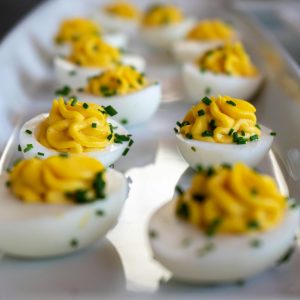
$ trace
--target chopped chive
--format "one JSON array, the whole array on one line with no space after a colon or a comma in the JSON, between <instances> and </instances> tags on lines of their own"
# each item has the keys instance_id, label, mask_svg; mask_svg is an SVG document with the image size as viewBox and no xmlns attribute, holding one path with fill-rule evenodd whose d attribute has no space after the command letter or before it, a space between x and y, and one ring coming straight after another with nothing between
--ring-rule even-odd
<instances>
[{"instance_id":1,"label":"chopped chive","mask_svg":"<svg viewBox=\"0 0 300 300\"><path fill-rule=\"evenodd\" d=\"M42 152L37 152L37 155L40 156L44 156L44 153Z\"/></svg>"},{"instance_id":2,"label":"chopped chive","mask_svg":"<svg viewBox=\"0 0 300 300\"><path fill-rule=\"evenodd\" d=\"M213 167L209 167L206 172L206 176L208 176L209 177L214 175L215 173L215 169Z\"/></svg>"},{"instance_id":3,"label":"chopped chive","mask_svg":"<svg viewBox=\"0 0 300 300\"><path fill-rule=\"evenodd\" d=\"M187 139L193 139L193 137L191 133L187 133L186 136Z\"/></svg>"},{"instance_id":4,"label":"chopped chive","mask_svg":"<svg viewBox=\"0 0 300 300\"><path fill-rule=\"evenodd\" d=\"M201 135L203 136L201 137L213 137L213 131L208 130L204 130L206 131L203 131Z\"/></svg>"},{"instance_id":5,"label":"chopped chive","mask_svg":"<svg viewBox=\"0 0 300 300\"><path fill-rule=\"evenodd\" d=\"M213 118L209 123L209 125L212 131L216 129L217 125L216 126L216 122Z\"/></svg>"},{"instance_id":6,"label":"chopped chive","mask_svg":"<svg viewBox=\"0 0 300 300\"><path fill-rule=\"evenodd\" d=\"M234 130L235 129L231 128L228 133L229 137L230 136L233 134Z\"/></svg>"},{"instance_id":7,"label":"chopped chive","mask_svg":"<svg viewBox=\"0 0 300 300\"><path fill-rule=\"evenodd\" d=\"M211 93L211 88L210 87L206 87L205 90L205 94L208 95Z\"/></svg>"},{"instance_id":8,"label":"chopped chive","mask_svg":"<svg viewBox=\"0 0 300 300\"><path fill-rule=\"evenodd\" d=\"M95 178L93 182L93 188L95 192L95 195L97 199L101 199L105 198L105 189L106 183L103 177L104 173L105 172L97 172Z\"/></svg>"},{"instance_id":9,"label":"chopped chive","mask_svg":"<svg viewBox=\"0 0 300 300\"><path fill-rule=\"evenodd\" d=\"M212 101L211 100L210 98L206 97L205 96L202 100L202 102L206 104L206 105L210 105Z\"/></svg>"},{"instance_id":10,"label":"chopped chive","mask_svg":"<svg viewBox=\"0 0 300 300\"><path fill-rule=\"evenodd\" d=\"M257 127L259 129L261 129L260 125L258 123L254 126Z\"/></svg>"},{"instance_id":11,"label":"chopped chive","mask_svg":"<svg viewBox=\"0 0 300 300\"><path fill-rule=\"evenodd\" d=\"M114 142L116 143L120 143L120 144L122 143L130 140L130 136L128 135L121 135L116 133L114 136Z\"/></svg>"},{"instance_id":12,"label":"chopped chive","mask_svg":"<svg viewBox=\"0 0 300 300\"><path fill-rule=\"evenodd\" d=\"M190 214L189 205L188 207L187 203L180 203L177 207L176 211L176 215L186 220L189 218Z\"/></svg>"},{"instance_id":13,"label":"chopped chive","mask_svg":"<svg viewBox=\"0 0 300 300\"><path fill-rule=\"evenodd\" d=\"M113 135L111 134L107 136L107 139L110 141L112 139Z\"/></svg>"},{"instance_id":14,"label":"chopped chive","mask_svg":"<svg viewBox=\"0 0 300 300\"><path fill-rule=\"evenodd\" d=\"M25 130L26 133L30 135L32 134L32 131L27 129L28 130Z\"/></svg>"},{"instance_id":15,"label":"chopped chive","mask_svg":"<svg viewBox=\"0 0 300 300\"><path fill-rule=\"evenodd\" d=\"M117 114L117 111L110 105L105 107L103 107L105 111L109 116L113 116Z\"/></svg>"},{"instance_id":16,"label":"chopped chive","mask_svg":"<svg viewBox=\"0 0 300 300\"><path fill-rule=\"evenodd\" d=\"M226 169L230 169L229 170L232 168L230 164L224 163L220 165L222 166L222 167Z\"/></svg>"},{"instance_id":17,"label":"chopped chive","mask_svg":"<svg viewBox=\"0 0 300 300\"><path fill-rule=\"evenodd\" d=\"M205 199L206 198L205 195L201 194L193 194L193 200L199 203L202 203Z\"/></svg>"},{"instance_id":18,"label":"chopped chive","mask_svg":"<svg viewBox=\"0 0 300 300\"><path fill-rule=\"evenodd\" d=\"M22 148L20 144L18 146L18 151L21 152L22 152Z\"/></svg>"},{"instance_id":19,"label":"chopped chive","mask_svg":"<svg viewBox=\"0 0 300 300\"><path fill-rule=\"evenodd\" d=\"M200 165L195 166L197 167L195 168L198 173L202 173L204 170L203 166L199 164Z\"/></svg>"},{"instance_id":20,"label":"chopped chive","mask_svg":"<svg viewBox=\"0 0 300 300\"><path fill-rule=\"evenodd\" d=\"M92 128L96 128L97 127L97 123L92 123L91 126Z\"/></svg>"},{"instance_id":21,"label":"chopped chive","mask_svg":"<svg viewBox=\"0 0 300 300\"><path fill-rule=\"evenodd\" d=\"M178 135L178 131L179 132L177 128L173 128L176 135L177 133Z\"/></svg>"},{"instance_id":22,"label":"chopped chive","mask_svg":"<svg viewBox=\"0 0 300 300\"><path fill-rule=\"evenodd\" d=\"M272 136L276 136L278 134L275 132L271 132L270 135Z\"/></svg>"},{"instance_id":23,"label":"chopped chive","mask_svg":"<svg viewBox=\"0 0 300 300\"><path fill-rule=\"evenodd\" d=\"M198 114L198 116L202 116L205 115L205 111L202 109L197 112Z\"/></svg>"},{"instance_id":24,"label":"chopped chive","mask_svg":"<svg viewBox=\"0 0 300 300\"><path fill-rule=\"evenodd\" d=\"M245 131L242 130L241 132L242 136L245 136Z\"/></svg>"},{"instance_id":25,"label":"chopped chive","mask_svg":"<svg viewBox=\"0 0 300 300\"><path fill-rule=\"evenodd\" d=\"M96 216L104 216L105 214L105 212L103 210L99 209L98 208L95 212Z\"/></svg>"},{"instance_id":26,"label":"chopped chive","mask_svg":"<svg viewBox=\"0 0 300 300\"><path fill-rule=\"evenodd\" d=\"M150 229L149 232L149 236L152 240L153 239L158 237L158 232L156 230Z\"/></svg>"},{"instance_id":27,"label":"chopped chive","mask_svg":"<svg viewBox=\"0 0 300 300\"><path fill-rule=\"evenodd\" d=\"M176 125L180 128L181 128L181 124L178 120L176 123Z\"/></svg>"},{"instance_id":28,"label":"chopped chive","mask_svg":"<svg viewBox=\"0 0 300 300\"><path fill-rule=\"evenodd\" d=\"M260 227L260 225L258 221L254 219L253 220L249 220L247 224L247 227L252 230L258 230Z\"/></svg>"},{"instance_id":29,"label":"chopped chive","mask_svg":"<svg viewBox=\"0 0 300 300\"><path fill-rule=\"evenodd\" d=\"M131 148L127 148L123 151L122 155L125 156L126 156L130 149Z\"/></svg>"},{"instance_id":30,"label":"chopped chive","mask_svg":"<svg viewBox=\"0 0 300 300\"><path fill-rule=\"evenodd\" d=\"M77 98L73 98L71 102L71 106L75 106L76 105L78 101Z\"/></svg>"},{"instance_id":31,"label":"chopped chive","mask_svg":"<svg viewBox=\"0 0 300 300\"><path fill-rule=\"evenodd\" d=\"M128 124L128 120L126 119L122 119L121 122L121 124L125 125Z\"/></svg>"},{"instance_id":32,"label":"chopped chive","mask_svg":"<svg viewBox=\"0 0 300 300\"><path fill-rule=\"evenodd\" d=\"M214 219L208 226L206 232L207 236L211 237L211 236L215 235L215 234L222 223L222 219L218 218Z\"/></svg>"},{"instance_id":33,"label":"chopped chive","mask_svg":"<svg viewBox=\"0 0 300 300\"><path fill-rule=\"evenodd\" d=\"M11 182L10 181L6 181L5 183L6 187L10 187L11 186Z\"/></svg>"},{"instance_id":34,"label":"chopped chive","mask_svg":"<svg viewBox=\"0 0 300 300\"><path fill-rule=\"evenodd\" d=\"M183 127L191 124L190 123L189 121L186 121L182 122L180 127Z\"/></svg>"},{"instance_id":35,"label":"chopped chive","mask_svg":"<svg viewBox=\"0 0 300 300\"><path fill-rule=\"evenodd\" d=\"M57 95L64 96L68 96L71 91L71 88L70 87L66 85L67 86L65 86L62 88L55 91L56 96Z\"/></svg>"},{"instance_id":36,"label":"chopped chive","mask_svg":"<svg viewBox=\"0 0 300 300\"><path fill-rule=\"evenodd\" d=\"M83 103L82 107L85 109L88 109L89 105L87 103Z\"/></svg>"},{"instance_id":37,"label":"chopped chive","mask_svg":"<svg viewBox=\"0 0 300 300\"><path fill-rule=\"evenodd\" d=\"M277 263L278 265L288 262L294 252L296 247L294 246L296 245L292 245L283 256L279 259Z\"/></svg>"},{"instance_id":38,"label":"chopped chive","mask_svg":"<svg viewBox=\"0 0 300 300\"><path fill-rule=\"evenodd\" d=\"M226 101L227 104L234 106L236 106L236 103L231 100Z\"/></svg>"},{"instance_id":39,"label":"chopped chive","mask_svg":"<svg viewBox=\"0 0 300 300\"><path fill-rule=\"evenodd\" d=\"M23 151L24 153L28 152L34 148L32 144L27 144Z\"/></svg>"},{"instance_id":40,"label":"chopped chive","mask_svg":"<svg viewBox=\"0 0 300 300\"><path fill-rule=\"evenodd\" d=\"M250 241L250 246L254 248L258 248L262 246L262 241L258 239L254 239Z\"/></svg>"},{"instance_id":41,"label":"chopped chive","mask_svg":"<svg viewBox=\"0 0 300 300\"><path fill-rule=\"evenodd\" d=\"M176 185L175 189L178 194L178 195L182 195L184 192L182 188L178 185Z\"/></svg>"},{"instance_id":42,"label":"chopped chive","mask_svg":"<svg viewBox=\"0 0 300 300\"><path fill-rule=\"evenodd\" d=\"M131 139L130 140L128 144L129 148L130 147L133 145L134 141L135 140Z\"/></svg>"},{"instance_id":43,"label":"chopped chive","mask_svg":"<svg viewBox=\"0 0 300 300\"><path fill-rule=\"evenodd\" d=\"M70 242L70 246L74 248L78 247L78 240L76 239L72 239Z\"/></svg>"},{"instance_id":44,"label":"chopped chive","mask_svg":"<svg viewBox=\"0 0 300 300\"><path fill-rule=\"evenodd\" d=\"M196 152L196 148L193 146L192 145L191 150L194 152Z\"/></svg>"},{"instance_id":45,"label":"chopped chive","mask_svg":"<svg viewBox=\"0 0 300 300\"><path fill-rule=\"evenodd\" d=\"M258 140L259 138L257 134L250 136L249 140L252 141Z\"/></svg>"},{"instance_id":46,"label":"chopped chive","mask_svg":"<svg viewBox=\"0 0 300 300\"><path fill-rule=\"evenodd\" d=\"M60 154L59 152L59 156L63 158L68 158L69 154L66 152L61 152Z\"/></svg>"},{"instance_id":47,"label":"chopped chive","mask_svg":"<svg viewBox=\"0 0 300 300\"><path fill-rule=\"evenodd\" d=\"M84 88L80 87L82 88L78 88L77 91L80 92L84 92Z\"/></svg>"}]
</instances>

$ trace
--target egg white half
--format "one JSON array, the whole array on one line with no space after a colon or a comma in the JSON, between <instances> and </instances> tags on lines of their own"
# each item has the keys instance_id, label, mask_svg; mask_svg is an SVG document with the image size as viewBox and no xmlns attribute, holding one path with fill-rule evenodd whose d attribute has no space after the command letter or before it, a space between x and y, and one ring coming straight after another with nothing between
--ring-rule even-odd
<instances>
[{"instance_id":1,"label":"egg white half","mask_svg":"<svg viewBox=\"0 0 300 300\"><path fill-rule=\"evenodd\" d=\"M275 229L265 232L240 235L230 235L220 234L210 238L194 226L178 219L175 215L175 201L174 199L157 210L153 215L149 223L150 243L155 259L172 272L175 279L186 282L197 283L216 283L233 282L254 276L276 265L276 264L294 244L297 231L299 227L299 208L291 209L287 209L283 220ZM254 247L252 243L256 240L260 242L260 246Z\"/></svg>"},{"instance_id":2,"label":"egg white half","mask_svg":"<svg viewBox=\"0 0 300 300\"><path fill-rule=\"evenodd\" d=\"M106 11L99 9L93 13L92 17L100 26L109 32L123 32L127 34L131 34L135 32L139 26L139 22L136 20L126 19L106 12Z\"/></svg>"},{"instance_id":3,"label":"egg white half","mask_svg":"<svg viewBox=\"0 0 300 300\"><path fill-rule=\"evenodd\" d=\"M191 19L186 19L181 22L177 24L171 24L163 26L151 27L142 26L140 32L141 38L149 45L155 48L162 49L171 49L172 45L177 41L183 38L186 34L193 26L195 24L195 20Z\"/></svg>"},{"instance_id":4,"label":"egg white half","mask_svg":"<svg viewBox=\"0 0 300 300\"><path fill-rule=\"evenodd\" d=\"M154 114L158 108L161 101L161 85L157 83L158 84L152 84L146 87L142 90L125 95L120 95L109 97L94 96L90 94L84 93L74 93L79 99L83 99L85 102L89 103L89 102L104 106L111 105L115 108L118 113L112 118L119 122L120 122L129 126L136 125L148 121Z\"/></svg>"},{"instance_id":5,"label":"egg white half","mask_svg":"<svg viewBox=\"0 0 300 300\"><path fill-rule=\"evenodd\" d=\"M127 48L128 44L128 38L125 34L121 33L107 33L102 35L103 40L108 44L116 48L125 49ZM71 45L68 43L64 43L62 44L56 44L55 43L54 50L55 55L62 56L67 56L70 54L71 50Z\"/></svg>"},{"instance_id":6,"label":"egg white half","mask_svg":"<svg viewBox=\"0 0 300 300\"><path fill-rule=\"evenodd\" d=\"M183 39L176 42L173 46L173 53L176 60L180 62L194 62L197 58L201 56L206 52L210 50L212 50L223 45L225 41L219 40L198 41L194 40L187 40Z\"/></svg>"},{"instance_id":7,"label":"egg white half","mask_svg":"<svg viewBox=\"0 0 300 300\"><path fill-rule=\"evenodd\" d=\"M106 197L90 204L70 205L26 204L16 198L5 186L5 181L8 179L6 174L0 176L0 251L13 256L33 258L37 258L67 254L89 246L105 236L107 232L113 228L116 224L123 205L128 193L128 186L127 181L124 175L112 169L107 169L106 173L107 183L105 191Z\"/></svg>"},{"instance_id":8,"label":"egg white half","mask_svg":"<svg viewBox=\"0 0 300 300\"><path fill-rule=\"evenodd\" d=\"M221 74L215 74L209 71L202 72L197 66L193 64L188 63L183 66L182 75L183 80L186 91L189 96L187 100L193 103L199 102L202 97L209 95L216 96L220 94L225 95L230 95L231 97L248 100L248 102L258 89L261 83L263 78L262 74L259 74L253 77L248 77L232 76Z\"/></svg>"},{"instance_id":9,"label":"egg white half","mask_svg":"<svg viewBox=\"0 0 300 300\"><path fill-rule=\"evenodd\" d=\"M19 138L20 144L24 158L29 159L27 158L38 157L44 159L50 156L57 155L61 152L54 149L51 149L44 146L37 140L36 136L39 124L47 118L49 114L45 113L41 114L26 122L22 127L19 134ZM119 159L127 146L129 142L124 142L121 144L115 143L111 144L102 150L86 152L82 153L88 156L92 157L100 161L104 166L108 167ZM113 131L121 135L127 135L128 133L124 127L120 124L114 120L109 118L108 122L113 125L111 126L118 127ZM24 152L24 150L28 144L32 144L33 148L28 152ZM44 153L44 156L39 156L38 152ZM29 130L33 133L31 134L26 133L26 130Z\"/></svg>"},{"instance_id":10,"label":"egg white half","mask_svg":"<svg viewBox=\"0 0 300 300\"><path fill-rule=\"evenodd\" d=\"M233 164L237 162L242 162L254 168L264 157L268 152L271 147L273 140L273 136L269 135L272 131L267 127L261 126L261 135L259 139L242 145L235 144L228 144L200 141L186 138L180 133L176 134L176 144L182 156L192 168L196 169L200 165L207 167L217 164Z\"/></svg>"},{"instance_id":11,"label":"egg white half","mask_svg":"<svg viewBox=\"0 0 300 300\"><path fill-rule=\"evenodd\" d=\"M57 86L60 87L64 86L68 86L73 89L81 88L86 86L88 78L102 73L106 69L91 67L92 68L79 66L61 57L54 57L54 68ZM146 63L143 57L137 55L129 54L123 54L122 57L122 63L126 65L130 65L136 68L139 72L143 72L145 69Z\"/></svg>"}]
</instances>

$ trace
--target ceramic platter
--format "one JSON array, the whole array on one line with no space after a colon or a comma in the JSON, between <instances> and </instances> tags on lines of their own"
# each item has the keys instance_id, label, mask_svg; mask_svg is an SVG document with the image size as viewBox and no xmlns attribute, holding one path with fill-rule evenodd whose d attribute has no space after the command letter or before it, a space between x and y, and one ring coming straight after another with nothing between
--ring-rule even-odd
<instances>
[{"instance_id":1,"label":"ceramic platter","mask_svg":"<svg viewBox=\"0 0 300 300\"><path fill-rule=\"evenodd\" d=\"M300 299L300 250L298 246L295 254L289 262L248 281L243 285L234 284L217 286L204 286L181 284L172 279L172 275L152 258L148 244L146 230L149 217L155 209L165 203L172 197L176 183L185 180L189 173L188 167L177 151L173 129L175 122L181 118L190 105L183 101L185 97L181 83L180 68L168 53L154 52L146 48L136 35L131 42L129 49L146 57L148 76L163 83L163 101L153 120L141 126L130 128L135 141L134 146L127 156L114 166L130 179L130 192L118 224L105 239L92 247L69 256L43 260L23 260L10 257L4 255L0 263L0 299L64 299L186 299ZM258 120L278 133L272 149L259 168L274 176L282 191L288 191L292 197L300 199L300 140L299 136L300 122L300 71L290 57L256 24L242 13L234 9L226 8L214 1L175 1L188 13L200 18L215 16L230 21L239 30L248 49L255 62L264 73L266 77L263 87L255 97L254 103L258 110ZM86 15L96 7L102 4L101 0L97 1L83 0L51 0L42 4L18 25L4 40L0 47L1 116L2 122L9 118L13 123L14 128L2 156L1 163L2 172L17 158L18 130L22 123L38 113L49 111L54 93L52 38L60 21L65 17L79 15ZM137 0L138 7L146 7L150 2ZM2 132L10 132L11 127L3 125Z\"/></svg>"}]
</instances>

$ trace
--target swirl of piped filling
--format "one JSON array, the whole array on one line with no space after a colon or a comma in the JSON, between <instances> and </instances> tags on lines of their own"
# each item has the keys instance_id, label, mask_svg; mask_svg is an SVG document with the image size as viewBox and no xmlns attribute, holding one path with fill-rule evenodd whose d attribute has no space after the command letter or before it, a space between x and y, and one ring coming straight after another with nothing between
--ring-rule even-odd
<instances>
[{"instance_id":1,"label":"swirl of piped filling","mask_svg":"<svg viewBox=\"0 0 300 300\"><path fill-rule=\"evenodd\" d=\"M102 164L95 159L84 155L62 155L60 156L52 156L44 160L34 158L23 160L15 165L9 174L9 188L15 196L26 203L64 204L76 203L81 204L88 203L105 198L105 170Z\"/></svg>"},{"instance_id":2,"label":"swirl of piped filling","mask_svg":"<svg viewBox=\"0 0 300 300\"><path fill-rule=\"evenodd\" d=\"M201 170L193 176L190 188L183 192L179 187L180 194L177 199L176 212L177 216L196 226L209 235L220 233L237 234L250 232L254 230L261 231L265 231L274 228L282 221L286 207L286 199L279 191L273 179L269 176L260 174L242 163L237 163L233 167L223 166Z\"/></svg>"},{"instance_id":3,"label":"swirl of piped filling","mask_svg":"<svg viewBox=\"0 0 300 300\"><path fill-rule=\"evenodd\" d=\"M107 13L117 16L124 19L133 20L138 19L140 15L140 13L137 8L133 5L129 3L122 1L121 1L105 6L104 9Z\"/></svg>"},{"instance_id":4,"label":"swirl of piped filling","mask_svg":"<svg viewBox=\"0 0 300 300\"><path fill-rule=\"evenodd\" d=\"M110 125L107 120L107 115L102 107L96 104L88 103L90 104L78 102L74 99L66 103L64 102L63 98L54 100L49 116L39 125L37 132L37 140L43 145L48 148L63 152L79 153L100 150L105 148L113 142L113 134Z\"/></svg>"},{"instance_id":5,"label":"swirl of piped filling","mask_svg":"<svg viewBox=\"0 0 300 300\"><path fill-rule=\"evenodd\" d=\"M240 144L244 144L258 140L261 135L261 131L260 127L257 123L256 115L255 114L256 110L254 106L247 101L233 98L228 96L219 96L217 97L205 97L196 105L191 108L186 115L181 123L178 122L181 134L190 139L207 142L224 143L228 144L233 143Z\"/></svg>"}]
</instances>

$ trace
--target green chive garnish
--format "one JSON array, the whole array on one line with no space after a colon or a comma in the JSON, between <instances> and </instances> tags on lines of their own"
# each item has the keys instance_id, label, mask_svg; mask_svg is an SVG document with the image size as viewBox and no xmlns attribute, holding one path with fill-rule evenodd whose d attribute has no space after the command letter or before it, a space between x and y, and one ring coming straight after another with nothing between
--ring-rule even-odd
<instances>
[{"instance_id":1,"label":"green chive garnish","mask_svg":"<svg viewBox=\"0 0 300 300\"><path fill-rule=\"evenodd\" d=\"M193 146L192 145L191 150L194 152L196 152L196 148Z\"/></svg>"},{"instance_id":2,"label":"green chive garnish","mask_svg":"<svg viewBox=\"0 0 300 300\"><path fill-rule=\"evenodd\" d=\"M103 107L105 111L109 116L113 116L117 114L117 112L110 104L109 106Z\"/></svg>"},{"instance_id":3,"label":"green chive garnish","mask_svg":"<svg viewBox=\"0 0 300 300\"><path fill-rule=\"evenodd\" d=\"M66 85L65 87L64 85L64 87L60 89L55 91L56 96L57 95L64 96L68 96L71 91L71 88L70 87Z\"/></svg>"},{"instance_id":4,"label":"green chive garnish","mask_svg":"<svg viewBox=\"0 0 300 300\"><path fill-rule=\"evenodd\" d=\"M202 99L202 102L206 104L206 105L210 105L212 101L209 99L211 98L205 97Z\"/></svg>"},{"instance_id":5,"label":"green chive garnish","mask_svg":"<svg viewBox=\"0 0 300 300\"><path fill-rule=\"evenodd\" d=\"M231 136L234 131L234 130L235 129L231 128L228 133L229 136Z\"/></svg>"},{"instance_id":6,"label":"green chive garnish","mask_svg":"<svg viewBox=\"0 0 300 300\"><path fill-rule=\"evenodd\" d=\"M203 131L201 135L203 136L201 137L213 137L213 132L208 130L204 130L206 131Z\"/></svg>"},{"instance_id":7,"label":"green chive garnish","mask_svg":"<svg viewBox=\"0 0 300 300\"><path fill-rule=\"evenodd\" d=\"M275 132L271 132L270 135L272 136L276 136L278 134Z\"/></svg>"},{"instance_id":8,"label":"green chive garnish","mask_svg":"<svg viewBox=\"0 0 300 300\"><path fill-rule=\"evenodd\" d=\"M250 136L249 140L252 141L258 140L259 138L257 134Z\"/></svg>"},{"instance_id":9,"label":"green chive garnish","mask_svg":"<svg viewBox=\"0 0 300 300\"><path fill-rule=\"evenodd\" d=\"M44 156L44 153L42 152L37 152L37 155L40 156Z\"/></svg>"},{"instance_id":10,"label":"green chive garnish","mask_svg":"<svg viewBox=\"0 0 300 300\"><path fill-rule=\"evenodd\" d=\"M91 127L94 128L98 127L97 126L97 123L92 123Z\"/></svg>"},{"instance_id":11,"label":"green chive garnish","mask_svg":"<svg viewBox=\"0 0 300 300\"><path fill-rule=\"evenodd\" d=\"M88 109L89 105L87 103L83 103L82 107L85 109Z\"/></svg>"},{"instance_id":12,"label":"green chive garnish","mask_svg":"<svg viewBox=\"0 0 300 300\"><path fill-rule=\"evenodd\" d=\"M234 106L236 106L236 103L231 100L225 102L228 104Z\"/></svg>"},{"instance_id":13,"label":"green chive garnish","mask_svg":"<svg viewBox=\"0 0 300 300\"><path fill-rule=\"evenodd\" d=\"M28 130L25 130L26 133L30 135L32 134L32 131L27 129Z\"/></svg>"},{"instance_id":14,"label":"green chive garnish","mask_svg":"<svg viewBox=\"0 0 300 300\"><path fill-rule=\"evenodd\" d=\"M198 116L202 116L205 115L205 111L202 109L198 111Z\"/></svg>"},{"instance_id":15,"label":"green chive garnish","mask_svg":"<svg viewBox=\"0 0 300 300\"><path fill-rule=\"evenodd\" d=\"M23 151L24 153L28 152L33 149L33 145L31 144L27 144Z\"/></svg>"},{"instance_id":16,"label":"green chive garnish","mask_svg":"<svg viewBox=\"0 0 300 300\"><path fill-rule=\"evenodd\" d=\"M127 148L123 151L122 155L125 156L126 156L130 149L128 148Z\"/></svg>"},{"instance_id":17,"label":"green chive garnish","mask_svg":"<svg viewBox=\"0 0 300 300\"><path fill-rule=\"evenodd\" d=\"M75 106L76 105L78 101L77 98L73 98L71 102L71 106Z\"/></svg>"}]
</instances>

